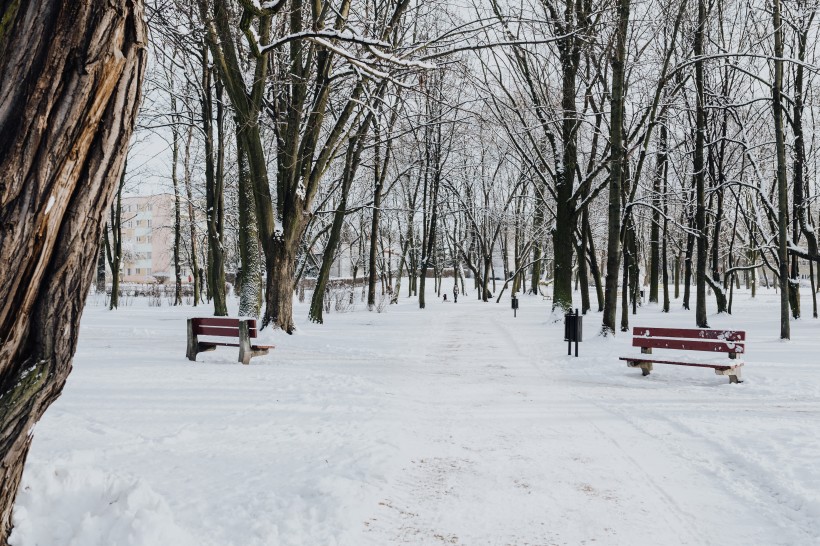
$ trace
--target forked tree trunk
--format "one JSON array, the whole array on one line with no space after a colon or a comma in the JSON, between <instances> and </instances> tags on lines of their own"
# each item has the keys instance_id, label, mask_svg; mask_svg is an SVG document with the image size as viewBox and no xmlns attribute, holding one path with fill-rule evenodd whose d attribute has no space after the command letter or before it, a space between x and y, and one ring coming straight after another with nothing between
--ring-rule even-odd
<instances>
[{"instance_id":1,"label":"forked tree trunk","mask_svg":"<svg viewBox=\"0 0 820 546\"><path fill-rule=\"evenodd\" d=\"M0 464L0 544L6 545L11 528L12 508L32 438L31 429L59 394L71 369L84 301L92 280L103 219L120 176L136 115L144 69L146 37L141 0L112 0L105 2L86 0L45 0L0 4L0 128L0 226L0 310Z\"/></svg>"}]
</instances>

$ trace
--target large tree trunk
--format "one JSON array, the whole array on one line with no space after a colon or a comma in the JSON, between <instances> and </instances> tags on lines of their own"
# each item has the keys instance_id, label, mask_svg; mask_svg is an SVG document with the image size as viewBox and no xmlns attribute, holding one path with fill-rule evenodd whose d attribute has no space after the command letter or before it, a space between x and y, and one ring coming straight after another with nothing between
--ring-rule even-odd
<instances>
[{"instance_id":1,"label":"large tree trunk","mask_svg":"<svg viewBox=\"0 0 820 546\"><path fill-rule=\"evenodd\" d=\"M668 262L668 167L666 150L668 136L667 132L666 119L662 119L661 132L660 139L663 152L663 169L662 173L663 209L662 246L661 252L662 256L662 264L663 304L663 312L669 313L670 309L669 277ZM676 282L676 292L677 290L677 270L675 276Z\"/></svg>"},{"instance_id":2,"label":"large tree trunk","mask_svg":"<svg viewBox=\"0 0 820 546\"><path fill-rule=\"evenodd\" d=\"M241 138L237 135L237 162L239 171L238 190L239 244L241 273L238 280L240 293L239 316L255 318L259 317L262 298L261 287L261 261L259 249L259 237L257 227L255 197L249 171L248 162L244 147L241 144Z\"/></svg>"},{"instance_id":3,"label":"large tree trunk","mask_svg":"<svg viewBox=\"0 0 820 546\"><path fill-rule=\"evenodd\" d=\"M190 256L189 261L191 268L191 274L193 281L193 306L198 306L201 295L200 291L201 277L198 261L197 250L197 238L195 210L193 204L193 200L191 164L191 144L193 133L193 124L188 129L188 135L186 141L184 157L184 184L186 195L189 228L190 232Z\"/></svg>"},{"instance_id":4,"label":"large tree trunk","mask_svg":"<svg viewBox=\"0 0 820 546\"><path fill-rule=\"evenodd\" d=\"M214 139L213 108L213 98L211 86L211 70L208 64L208 49L203 47L202 57L203 81L203 99L202 103L203 119L203 130L205 137L206 214L208 238L208 282L210 295L213 299L215 316L228 316L227 306L225 272L224 229L224 111L221 98L221 85L217 80L217 120L216 125L217 135Z\"/></svg>"},{"instance_id":5,"label":"large tree trunk","mask_svg":"<svg viewBox=\"0 0 820 546\"><path fill-rule=\"evenodd\" d=\"M774 121L777 163L778 226L778 252L779 280L781 307L781 319L780 335L781 339L790 339L788 257L788 195L787 164L782 100L783 78L783 56L784 52L780 0L773 0L774 52L774 82L772 88L772 106Z\"/></svg>"},{"instance_id":6,"label":"large tree trunk","mask_svg":"<svg viewBox=\"0 0 820 546\"><path fill-rule=\"evenodd\" d=\"M704 154L706 146L707 115L706 106L705 78L702 57L704 53L706 27L707 23L706 0L698 0L698 25L696 29L694 42L696 97L696 130L693 166L694 170L696 202L695 223L697 235L696 244L697 248L696 279L696 325L700 328L708 328L708 323L706 311L706 282L707 246L705 196L705 167Z\"/></svg>"},{"instance_id":7,"label":"large tree trunk","mask_svg":"<svg viewBox=\"0 0 820 546\"><path fill-rule=\"evenodd\" d=\"M630 6L629 0L620 0L618 4L618 29L616 35L616 45L612 59L613 77L612 81L611 134L610 138L612 150L608 207L608 232L607 261L602 328L603 335L614 335L616 315L618 279L618 269L620 254L621 210L621 197L624 181L626 156L625 139L623 132L624 110L624 89L628 26ZM624 282L622 289L624 296L628 288ZM629 257L625 253L624 260Z\"/></svg>"},{"instance_id":8,"label":"large tree trunk","mask_svg":"<svg viewBox=\"0 0 820 546\"><path fill-rule=\"evenodd\" d=\"M0 544L6 545L11 528L11 512L32 438L31 429L59 394L71 369L84 301L91 283L103 218L120 176L136 114L145 63L145 31L141 0L80 1L43 0L0 4L0 154L0 255L0 338L0 496Z\"/></svg>"},{"instance_id":9,"label":"large tree trunk","mask_svg":"<svg viewBox=\"0 0 820 546\"><path fill-rule=\"evenodd\" d=\"M173 251L175 290L174 306L182 305L182 280L181 257L181 207L178 174L179 134L175 123L172 127L172 159L171 174L174 193L174 236ZM176 103L173 94L171 100L172 104Z\"/></svg>"},{"instance_id":10,"label":"large tree trunk","mask_svg":"<svg viewBox=\"0 0 820 546\"><path fill-rule=\"evenodd\" d=\"M807 218L811 217L810 205L811 201L807 199L808 189L805 179L806 168L805 163L806 156L803 125L804 65L806 54L808 31L808 25L798 31L797 41L798 57L800 63L796 63L794 80L792 125L794 134L793 151L793 243L797 247L801 235L805 235L809 254L817 255L818 251L817 238L813 227L809 226ZM791 283L792 291L790 299L792 307L792 314L793 318L799 318L800 314L799 284L800 280L798 256L792 255ZM817 300L816 293L812 288L812 299L815 318L816 316ZM798 0L797 5L799 11L805 9L804 2ZM810 276L813 286L814 284L813 272ZM809 261L810 269L813 269L813 262Z\"/></svg>"},{"instance_id":11,"label":"large tree trunk","mask_svg":"<svg viewBox=\"0 0 820 546\"><path fill-rule=\"evenodd\" d=\"M653 184L652 201L653 205L651 218L650 239L649 295L647 300L651 303L657 303L659 295L659 281L661 262L661 213L662 199L661 190L663 178L665 172L666 152L666 143L665 120L661 119L661 130L659 139L655 174L653 178ZM662 244L665 248L665 240Z\"/></svg>"}]
</instances>

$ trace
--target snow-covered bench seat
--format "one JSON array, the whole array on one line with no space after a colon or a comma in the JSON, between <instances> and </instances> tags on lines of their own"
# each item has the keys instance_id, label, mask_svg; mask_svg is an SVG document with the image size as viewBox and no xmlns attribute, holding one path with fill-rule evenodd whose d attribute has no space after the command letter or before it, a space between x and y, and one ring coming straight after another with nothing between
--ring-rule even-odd
<instances>
[{"instance_id":1,"label":"snow-covered bench seat","mask_svg":"<svg viewBox=\"0 0 820 546\"><path fill-rule=\"evenodd\" d=\"M639 356L619 357L627 362L628 366L641 368L645 377L653 370L653 364L665 364L709 368L714 369L717 375L728 375L731 383L741 383L741 368L744 363L736 357L745 353L745 332L732 330L660 328L634 327L632 347L641 347L641 355L651 355L653 349L696 351L726 353L732 362L724 364L715 362L688 360L670 360Z\"/></svg>"},{"instance_id":2,"label":"snow-covered bench seat","mask_svg":"<svg viewBox=\"0 0 820 546\"><path fill-rule=\"evenodd\" d=\"M242 318L208 317L202 318L189 318L187 322L187 358L192 361L196 361L196 357L199 352L212 351L218 346L239 347L239 361L247 365L252 357L265 355L275 346L261 345L251 345L251 339L257 337L256 319ZM207 341L199 341L198 336L238 338L238 342Z\"/></svg>"}]
</instances>

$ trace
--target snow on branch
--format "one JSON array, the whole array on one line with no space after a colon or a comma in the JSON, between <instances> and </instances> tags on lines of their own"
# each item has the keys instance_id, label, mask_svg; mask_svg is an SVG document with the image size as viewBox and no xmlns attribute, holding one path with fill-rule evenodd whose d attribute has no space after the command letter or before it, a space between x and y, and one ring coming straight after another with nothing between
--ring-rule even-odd
<instances>
[{"instance_id":1,"label":"snow on branch","mask_svg":"<svg viewBox=\"0 0 820 546\"><path fill-rule=\"evenodd\" d=\"M341 41L355 43L367 46L376 46L385 48L389 48L390 44L376 39L359 36L349 31L338 31L334 29L304 31L290 34L270 43L262 48L262 52L265 53L271 50L293 41L308 39L323 38L333 39Z\"/></svg>"},{"instance_id":2,"label":"snow on branch","mask_svg":"<svg viewBox=\"0 0 820 546\"><path fill-rule=\"evenodd\" d=\"M387 79L390 77L389 73L377 69L365 62L359 59L354 53L342 48L323 38L313 38L311 40L344 58L354 66L366 73L378 79Z\"/></svg>"},{"instance_id":3,"label":"snow on branch","mask_svg":"<svg viewBox=\"0 0 820 546\"><path fill-rule=\"evenodd\" d=\"M276 14L285 4L285 0L273 0L265 1L260 4L259 0L239 0L245 10L250 12L255 16L259 17L272 16Z\"/></svg>"}]
</instances>

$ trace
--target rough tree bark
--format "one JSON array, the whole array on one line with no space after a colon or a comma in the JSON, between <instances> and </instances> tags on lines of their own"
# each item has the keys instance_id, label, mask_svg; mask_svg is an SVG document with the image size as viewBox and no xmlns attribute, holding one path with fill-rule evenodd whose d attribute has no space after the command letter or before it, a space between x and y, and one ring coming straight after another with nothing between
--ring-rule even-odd
<instances>
[{"instance_id":1,"label":"rough tree bark","mask_svg":"<svg viewBox=\"0 0 820 546\"><path fill-rule=\"evenodd\" d=\"M111 0L104 2L85 0L42 0L38 2L0 3L0 127L0 256L0 340L0 508L0 544L6 545L11 528L11 513L32 436L30 430L59 395L70 371L84 301L93 278L96 253L104 216L121 173L137 110L144 71L146 34L141 0Z\"/></svg>"},{"instance_id":2,"label":"rough tree bark","mask_svg":"<svg viewBox=\"0 0 820 546\"><path fill-rule=\"evenodd\" d=\"M174 306L182 305L182 280L181 257L181 210L178 171L179 139L179 133L177 124L172 124L172 160L171 175L174 194L174 236L173 253L175 288ZM172 109L176 111L175 102L175 97L172 93L171 98Z\"/></svg>"},{"instance_id":3,"label":"rough tree bark","mask_svg":"<svg viewBox=\"0 0 820 546\"><path fill-rule=\"evenodd\" d=\"M772 88L772 109L774 120L777 162L778 227L778 254L781 319L780 335L781 339L790 339L788 257L788 215L789 211L788 194L787 165L782 97L783 83L783 58L784 50L780 0L774 0L772 6L774 34L774 80Z\"/></svg>"},{"instance_id":4,"label":"rough tree bark","mask_svg":"<svg viewBox=\"0 0 820 546\"><path fill-rule=\"evenodd\" d=\"M705 165L704 154L706 146L707 117L705 83L703 60L707 19L707 13L706 0L698 0L698 23L695 33L694 45L696 96L696 128L695 145L693 166L694 170L696 202L695 221L697 254L696 273L696 325L700 328L708 328L708 321L706 311L706 282L707 246L705 196Z\"/></svg>"},{"instance_id":5,"label":"rough tree bark","mask_svg":"<svg viewBox=\"0 0 820 546\"><path fill-rule=\"evenodd\" d=\"M201 293L200 287L201 283L201 278L198 260L197 242L196 219L193 199L191 153L191 147L193 132L193 123L188 128L184 154L183 165L184 172L183 183L185 191L190 237L190 250L189 261L191 268L191 274L193 282L193 306L197 306L200 303Z\"/></svg>"},{"instance_id":6,"label":"rough tree bark","mask_svg":"<svg viewBox=\"0 0 820 546\"><path fill-rule=\"evenodd\" d=\"M205 138L206 218L208 241L208 283L210 295L213 299L215 316L227 316L225 269L224 236L224 110L221 98L221 85L217 78L216 125L217 136L214 138L214 124L212 119L214 108L212 89L212 71L208 64L208 48L203 46L202 57L202 121Z\"/></svg>"},{"instance_id":7,"label":"rough tree bark","mask_svg":"<svg viewBox=\"0 0 820 546\"><path fill-rule=\"evenodd\" d=\"M238 280L240 300L239 307L239 316L258 318L260 313L262 294L261 260L259 250L259 239L256 215L255 197L245 149L238 142L237 147L238 182L239 249L240 253L241 273ZM237 140L241 139L237 134Z\"/></svg>"},{"instance_id":8,"label":"rough tree bark","mask_svg":"<svg viewBox=\"0 0 820 546\"><path fill-rule=\"evenodd\" d=\"M608 212L608 232L607 261L602 328L602 335L614 335L616 315L619 261L620 255L621 209L621 197L625 171L624 164L626 160L625 137L623 133L624 109L624 89L627 42L630 6L629 0L620 0L618 4L618 28L616 34L616 43L611 61L613 72L612 79L611 134L610 138L612 151L609 187ZM621 289L626 295L627 287L625 282Z\"/></svg>"}]
</instances>

